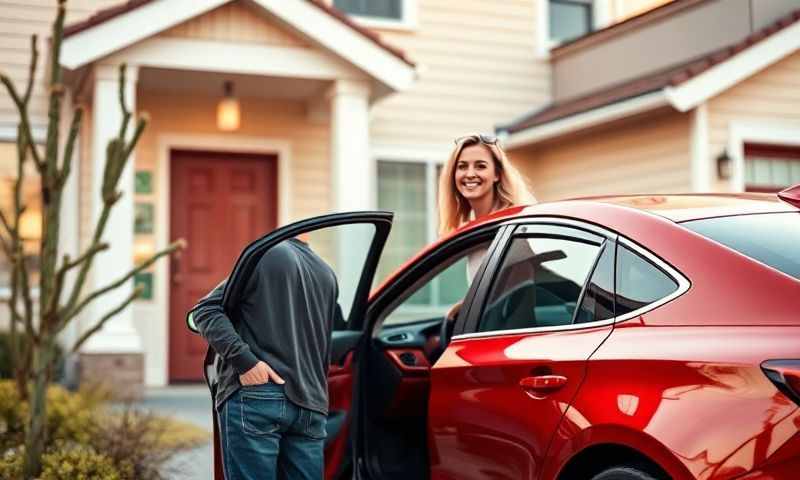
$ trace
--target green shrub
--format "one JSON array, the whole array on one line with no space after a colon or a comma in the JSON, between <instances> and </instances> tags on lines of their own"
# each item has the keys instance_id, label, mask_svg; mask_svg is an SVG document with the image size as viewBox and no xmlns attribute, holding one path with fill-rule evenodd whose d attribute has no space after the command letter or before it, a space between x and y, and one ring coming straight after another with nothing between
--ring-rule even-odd
<instances>
[{"instance_id":1,"label":"green shrub","mask_svg":"<svg viewBox=\"0 0 800 480\"><path fill-rule=\"evenodd\" d=\"M24 422L27 417L28 407L26 403L21 402L16 388L16 384L12 381L0 381L0 453L8 449L16 446L22 443L24 438Z\"/></svg>"},{"instance_id":2,"label":"green shrub","mask_svg":"<svg viewBox=\"0 0 800 480\"><path fill-rule=\"evenodd\" d=\"M37 480L126 480L134 478L130 466L125 466L121 469L106 455L99 453L91 447L72 443L59 442L47 450L42 457L42 471ZM6 452L0 460L0 479L11 479L22 478L22 474L24 458L24 448L20 447Z\"/></svg>"},{"instance_id":3,"label":"green shrub","mask_svg":"<svg viewBox=\"0 0 800 480\"><path fill-rule=\"evenodd\" d=\"M50 386L47 393L48 441L40 480L86 478L130 480L159 480L164 478L163 471L166 462L178 452L205 443L209 438L208 432L191 424L138 411L129 405L121 410L110 410L106 405L111 398L108 391L101 388L91 388L72 393L58 386ZM21 478L22 448L28 405L20 401L14 381L0 379L0 479Z\"/></svg>"}]
</instances>

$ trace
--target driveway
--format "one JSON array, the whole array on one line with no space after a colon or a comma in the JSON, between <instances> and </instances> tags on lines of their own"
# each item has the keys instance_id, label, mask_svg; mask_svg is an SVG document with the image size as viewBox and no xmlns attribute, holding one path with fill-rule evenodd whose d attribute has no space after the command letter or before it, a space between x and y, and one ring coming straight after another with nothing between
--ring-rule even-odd
<instances>
[{"instance_id":1,"label":"driveway","mask_svg":"<svg viewBox=\"0 0 800 480\"><path fill-rule=\"evenodd\" d=\"M139 406L159 415L168 416L194 424L210 432L212 431L212 420L211 416L212 406L207 387L203 385L188 385L186 386L174 386L147 389L143 399ZM166 478L174 479L211 480L211 447L210 440L206 444L177 455L167 464Z\"/></svg>"}]
</instances>

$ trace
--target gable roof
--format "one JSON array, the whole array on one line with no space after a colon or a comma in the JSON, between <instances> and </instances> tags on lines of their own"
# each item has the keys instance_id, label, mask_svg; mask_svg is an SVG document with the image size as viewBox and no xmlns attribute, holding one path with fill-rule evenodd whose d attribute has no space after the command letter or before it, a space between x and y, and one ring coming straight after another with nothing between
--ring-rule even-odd
<instances>
[{"instance_id":1,"label":"gable roof","mask_svg":"<svg viewBox=\"0 0 800 480\"><path fill-rule=\"evenodd\" d=\"M602 89L577 98L556 102L534 111L506 125L499 126L498 130L514 135L527 131L527 136L542 141L545 137L530 134L532 130L545 127L556 122L564 122L572 118L594 114L595 118L594 125L618 118L626 104L631 106L631 113L641 113L643 104L640 100L649 99L644 108L649 109L668 105L679 111L685 112L800 48L800 8L736 43L697 58ZM615 118L603 118L602 110L615 113ZM554 131L547 138L563 133ZM579 129L592 125L581 124Z\"/></svg>"},{"instance_id":2,"label":"gable roof","mask_svg":"<svg viewBox=\"0 0 800 480\"><path fill-rule=\"evenodd\" d=\"M368 74L393 90L404 90L412 84L416 76L415 64L400 50L387 44L375 33L355 23L344 14L318 0L247 0L252 4L267 11L279 21L343 60ZM99 11L84 21L66 27L61 56L61 64L70 69L79 68L152 37L168 29L233 1L229 0L130 0L122 4Z\"/></svg>"},{"instance_id":3,"label":"gable roof","mask_svg":"<svg viewBox=\"0 0 800 480\"><path fill-rule=\"evenodd\" d=\"M127 2L114 6L99 10L85 20L65 26L64 31L64 38L69 37L150 3L158 0L128 0ZM404 51L383 41L378 34L356 23L343 12L318 0L306 0L362 35L414 68L415 63L409 59Z\"/></svg>"}]
</instances>

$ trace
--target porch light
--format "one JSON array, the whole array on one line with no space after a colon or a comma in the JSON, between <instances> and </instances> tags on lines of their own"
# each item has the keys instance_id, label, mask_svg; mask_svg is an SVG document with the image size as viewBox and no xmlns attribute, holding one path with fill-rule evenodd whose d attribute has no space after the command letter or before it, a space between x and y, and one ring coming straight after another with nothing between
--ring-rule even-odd
<instances>
[{"instance_id":1,"label":"porch light","mask_svg":"<svg viewBox=\"0 0 800 480\"><path fill-rule=\"evenodd\" d=\"M217 126L219 130L226 131L234 131L238 129L240 125L240 111L238 99L233 94L233 83L230 81L225 81L224 86L224 96L220 101L217 107Z\"/></svg>"}]
</instances>

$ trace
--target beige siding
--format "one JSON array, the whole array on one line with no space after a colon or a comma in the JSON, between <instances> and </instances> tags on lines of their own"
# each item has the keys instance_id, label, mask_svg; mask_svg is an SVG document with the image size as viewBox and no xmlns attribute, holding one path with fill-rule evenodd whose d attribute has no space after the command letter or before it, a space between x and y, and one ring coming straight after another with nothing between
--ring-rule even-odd
<instances>
[{"instance_id":1,"label":"beige siding","mask_svg":"<svg viewBox=\"0 0 800 480\"><path fill-rule=\"evenodd\" d=\"M290 167L291 219L298 219L324 213L330 209L329 127L328 123L313 123L308 120L304 104L297 102L268 100L249 98L241 100L242 128L229 137L235 139L237 135L289 142L291 152ZM151 122L141 140L136 152L136 169L147 169L156 172L158 157L158 135L198 135L219 136L215 120L217 98L139 92L138 100L140 110L148 112ZM160 198L161 193L156 190L155 195ZM165 224L155 228L166 228Z\"/></svg>"},{"instance_id":2,"label":"beige siding","mask_svg":"<svg viewBox=\"0 0 800 480\"><path fill-rule=\"evenodd\" d=\"M714 158L727 147L730 123L738 121L774 123L779 122L792 122L797 129L800 124L800 52L797 52L748 79L731 88L708 102L710 143L710 152ZM731 185L726 181L718 181L715 187L721 191L731 190Z\"/></svg>"},{"instance_id":3,"label":"beige siding","mask_svg":"<svg viewBox=\"0 0 800 480\"><path fill-rule=\"evenodd\" d=\"M51 36L51 26L56 14L55 1L47 0L0 0L0 69L10 76L20 90L24 88L27 81L30 58L30 37L34 34L38 34L40 54L36 82L30 106L31 119L33 124L40 127L46 125L47 102L44 76L49 54L47 39ZM67 25L82 20L97 10L119 4L119 0L73 0L68 3ZM10 98L3 89L0 95L0 127L14 126L18 121L18 114Z\"/></svg>"},{"instance_id":4,"label":"beige siding","mask_svg":"<svg viewBox=\"0 0 800 480\"><path fill-rule=\"evenodd\" d=\"M436 151L446 151L452 144L452 138L471 132L491 132L497 124L504 123L547 102L549 98L549 65L536 57L536 8L533 0L511 0L500 3L475 0L460 1L457 5L448 0L418 0L418 29L411 31L380 31L382 38L405 51L419 66L419 79L409 91L396 94L378 103L372 110L371 142L374 146L430 149Z\"/></svg>"},{"instance_id":5,"label":"beige siding","mask_svg":"<svg viewBox=\"0 0 800 480\"><path fill-rule=\"evenodd\" d=\"M249 7L240 0L223 6L203 15L172 28L161 34L162 36L213 40L235 42L259 43L282 46L301 47L307 47L308 43L293 34L265 20L266 13L262 9L255 7Z\"/></svg>"},{"instance_id":6,"label":"beige siding","mask_svg":"<svg viewBox=\"0 0 800 480\"><path fill-rule=\"evenodd\" d=\"M690 190L689 137L689 114L666 113L653 118L639 120L555 142L545 146L522 149L510 152L511 158L522 170L530 181L537 198L542 202L578 196L610 194L686 192Z\"/></svg>"},{"instance_id":7,"label":"beige siding","mask_svg":"<svg viewBox=\"0 0 800 480\"><path fill-rule=\"evenodd\" d=\"M612 2L611 11L614 22L619 22L653 9L672 1L670 0L624 0Z\"/></svg>"}]
</instances>

